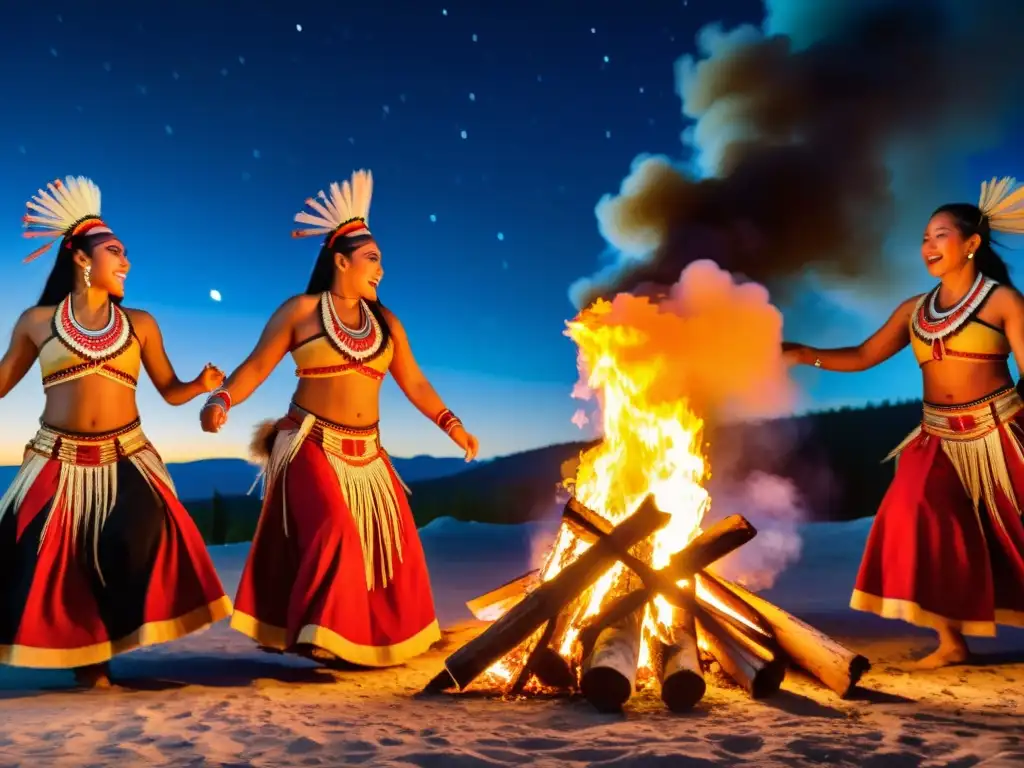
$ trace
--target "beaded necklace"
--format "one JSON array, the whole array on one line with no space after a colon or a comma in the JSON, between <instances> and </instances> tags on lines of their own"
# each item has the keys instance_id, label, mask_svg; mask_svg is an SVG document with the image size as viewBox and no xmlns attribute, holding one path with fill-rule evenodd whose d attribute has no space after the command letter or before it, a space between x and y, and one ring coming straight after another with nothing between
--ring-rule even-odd
<instances>
[{"instance_id":1,"label":"beaded necklace","mask_svg":"<svg viewBox=\"0 0 1024 768\"><path fill-rule=\"evenodd\" d=\"M124 311L111 302L109 305L110 319L102 329L96 330L87 329L78 322L74 315L70 293L58 305L54 314L52 325L54 334L65 347L81 357L93 361L104 361L118 356L130 345L132 337L131 323Z\"/></svg>"},{"instance_id":2,"label":"beaded necklace","mask_svg":"<svg viewBox=\"0 0 1024 768\"><path fill-rule=\"evenodd\" d=\"M998 287L998 283L979 273L970 290L955 304L951 308L944 310L938 309L938 296L941 286L937 286L921 298L916 307L912 317L912 330L918 338L932 345L932 355L934 360L941 360L945 356L944 341L958 332L971 321L993 289Z\"/></svg>"},{"instance_id":3,"label":"beaded necklace","mask_svg":"<svg viewBox=\"0 0 1024 768\"><path fill-rule=\"evenodd\" d=\"M383 332L376 317L372 312L365 300L360 299L359 304L362 322L358 328L353 329L343 323L337 313L330 292L324 292L321 297L321 317L328 340L336 350L355 361L364 361L374 357L382 348Z\"/></svg>"}]
</instances>

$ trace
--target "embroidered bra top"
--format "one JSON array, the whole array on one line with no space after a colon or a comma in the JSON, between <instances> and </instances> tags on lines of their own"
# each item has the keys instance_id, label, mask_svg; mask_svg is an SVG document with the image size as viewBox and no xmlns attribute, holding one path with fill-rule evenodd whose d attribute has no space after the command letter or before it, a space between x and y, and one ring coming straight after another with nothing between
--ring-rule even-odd
<instances>
[{"instance_id":1,"label":"embroidered bra top","mask_svg":"<svg viewBox=\"0 0 1024 768\"><path fill-rule=\"evenodd\" d=\"M923 296L916 307L910 319L911 345L916 358L921 366L929 362L949 358L982 362L1007 360L1010 352L1009 342L1003 332L979 319L977 314L998 283L991 279L979 274L972 287L962 299L950 309L940 310L937 304L939 285Z\"/></svg>"},{"instance_id":2,"label":"embroidered bra top","mask_svg":"<svg viewBox=\"0 0 1024 768\"><path fill-rule=\"evenodd\" d=\"M58 304L51 323L52 335L40 346L39 359L44 390L59 384L92 375L98 375L133 389L137 386L141 365L141 345L135 334L127 314L115 304L110 303L110 319L104 328L94 331L82 327L75 319L69 295Z\"/></svg>"},{"instance_id":3,"label":"embroidered bra top","mask_svg":"<svg viewBox=\"0 0 1024 768\"><path fill-rule=\"evenodd\" d=\"M320 299L320 315L323 331L305 340L292 349L291 353L296 365L296 376L300 378L323 378L353 374L360 374L376 380L383 380L393 359L393 343L389 336L385 342L381 321L364 300L359 301L362 319L359 327L354 329L343 324L339 319L329 292L324 292Z\"/></svg>"}]
</instances>

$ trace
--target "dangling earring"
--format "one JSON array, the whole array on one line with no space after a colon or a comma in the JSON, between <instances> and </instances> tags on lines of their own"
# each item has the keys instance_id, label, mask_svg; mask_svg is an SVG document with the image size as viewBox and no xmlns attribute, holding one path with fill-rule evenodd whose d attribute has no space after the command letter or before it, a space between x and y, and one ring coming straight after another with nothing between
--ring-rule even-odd
<instances>
[{"instance_id":1,"label":"dangling earring","mask_svg":"<svg viewBox=\"0 0 1024 768\"><path fill-rule=\"evenodd\" d=\"M87 289L91 287L91 265L87 265L84 269L83 273L83 277L85 285Z\"/></svg>"},{"instance_id":2,"label":"dangling earring","mask_svg":"<svg viewBox=\"0 0 1024 768\"><path fill-rule=\"evenodd\" d=\"M972 252L967 255L967 259L970 260L974 258L974 253Z\"/></svg>"}]
</instances>

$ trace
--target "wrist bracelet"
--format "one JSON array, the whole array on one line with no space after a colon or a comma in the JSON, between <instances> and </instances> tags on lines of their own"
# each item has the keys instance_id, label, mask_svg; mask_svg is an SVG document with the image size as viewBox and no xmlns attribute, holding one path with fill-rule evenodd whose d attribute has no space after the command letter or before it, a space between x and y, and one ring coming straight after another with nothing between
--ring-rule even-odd
<instances>
[{"instance_id":1,"label":"wrist bracelet","mask_svg":"<svg viewBox=\"0 0 1024 768\"><path fill-rule=\"evenodd\" d=\"M226 414L230 410L232 403L230 393L225 388L221 387L212 392L208 397L204 405L204 409L211 406L222 407Z\"/></svg>"},{"instance_id":2,"label":"wrist bracelet","mask_svg":"<svg viewBox=\"0 0 1024 768\"><path fill-rule=\"evenodd\" d=\"M453 430L462 425L461 420L449 409L445 408L434 419L436 425L450 436Z\"/></svg>"}]
</instances>

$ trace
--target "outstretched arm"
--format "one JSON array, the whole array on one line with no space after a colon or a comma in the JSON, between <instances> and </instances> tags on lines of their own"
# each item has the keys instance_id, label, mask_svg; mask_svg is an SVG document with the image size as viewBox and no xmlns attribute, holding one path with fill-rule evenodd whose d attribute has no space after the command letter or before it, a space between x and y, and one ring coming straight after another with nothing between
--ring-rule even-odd
<instances>
[{"instance_id":1,"label":"outstretched arm","mask_svg":"<svg viewBox=\"0 0 1024 768\"><path fill-rule=\"evenodd\" d=\"M902 303L893 313L883 326L859 346L833 349L818 349L801 345L783 345L787 352L798 364L815 365L825 370L837 372L857 372L867 370L880 364L891 358L910 343L909 321L918 301L918 297L914 297Z\"/></svg>"},{"instance_id":2,"label":"outstretched arm","mask_svg":"<svg viewBox=\"0 0 1024 768\"><path fill-rule=\"evenodd\" d=\"M0 397L6 396L25 376L38 356L38 349L32 340L29 330L33 321L34 308L23 313L19 318L13 330L9 347L6 353L0 362Z\"/></svg>"},{"instance_id":3,"label":"outstretched arm","mask_svg":"<svg viewBox=\"0 0 1024 768\"><path fill-rule=\"evenodd\" d=\"M167 355L160 329L155 319L147 312L139 310L129 310L133 326L142 346L142 361L147 373L159 393L169 405L178 406L189 402L196 397L210 390L218 384L223 375L212 366L208 365L201 374L191 381L184 382L179 379Z\"/></svg>"},{"instance_id":4,"label":"outstretched arm","mask_svg":"<svg viewBox=\"0 0 1024 768\"><path fill-rule=\"evenodd\" d=\"M228 410L246 400L266 379L291 348L298 306L303 297L293 297L279 307L268 322L252 352L207 401L200 414L200 423L204 431L215 433L226 423Z\"/></svg>"},{"instance_id":5,"label":"outstretched arm","mask_svg":"<svg viewBox=\"0 0 1024 768\"><path fill-rule=\"evenodd\" d=\"M279 307L267 323L255 347L246 359L227 378L222 388L227 391L233 406L245 401L266 379L288 352L292 345L297 303L302 297L293 297Z\"/></svg>"},{"instance_id":6,"label":"outstretched arm","mask_svg":"<svg viewBox=\"0 0 1024 768\"><path fill-rule=\"evenodd\" d=\"M385 314L394 344L394 356L391 363L390 370L399 387L409 400L421 413L444 429L448 423L446 416L455 419L421 370L414 356L404 327L395 315L385 309ZM477 442L473 436L467 433L459 421L448 432L453 441L466 451L467 460L471 460L476 454Z\"/></svg>"}]
</instances>

